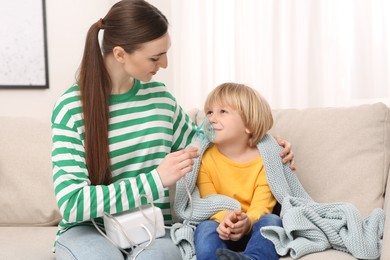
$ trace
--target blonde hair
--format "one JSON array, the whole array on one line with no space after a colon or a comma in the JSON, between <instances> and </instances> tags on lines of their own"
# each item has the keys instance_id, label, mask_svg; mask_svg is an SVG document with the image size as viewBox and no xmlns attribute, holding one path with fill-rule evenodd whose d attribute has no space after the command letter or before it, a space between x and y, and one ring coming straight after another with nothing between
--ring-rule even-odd
<instances>
[{"instance_id":1,"label":"blonde hair","mask_svg":"<svg viewBox=\"0 0 390 260\"><path fill-rule=\"evenodd\" d=\"M273 124L273 119L271 109L265 98L260 95L257 91L248 86L241 84L240 83L228 83L224 83L215 88L207 97L204 107L205 114L213 105L227 106L235 110L240 114L245 126L250 132L249 146L253 147L258 143L271 128Z\"/></svg>"}]
</instances>

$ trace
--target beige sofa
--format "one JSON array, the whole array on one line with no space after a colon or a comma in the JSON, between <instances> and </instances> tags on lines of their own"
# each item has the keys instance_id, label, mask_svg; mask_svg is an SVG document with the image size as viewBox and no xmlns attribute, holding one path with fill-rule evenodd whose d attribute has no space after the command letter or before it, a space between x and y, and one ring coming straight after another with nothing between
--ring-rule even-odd
<instances>
[{"instance_id":1,"label":"beige sofa","mask_svg":"<svg viewBox=\"0 0 390 260\"><path fill-rule=\"evenodd\" d=\"M27 118L0 117L0 225L0 260L38 259L43 260L56 258L51 252L57 229L56 225L61 218L56 205L52 180L51 167L51 129L50 122Z\"/></svg>"},{"instance_id":2,"label":"beige sofa","mask_svg":"<svg viewBox=\"0 0 390 260\"><path fill-rule=\"evenodd\" d=\"M388 177L390 169L390 109L381 103L344 108L313 108L301 110L287 109L274 111L275 124L271 132L275 135L279 135L292 142L297 169L296 173L307 191L316 202L350 202L357 206L363 216L368 215L375 207L386 208L386 214L390 214L390 200L385 197L389 186ZM37 259L42 260L55 258L51 251L56 232L56 225L61 218L56 207L51 177L51 136L50 123L27 118L0 117L0 260ZM334 250L328 250L323 252L306 255L301 260L332 260L355 259L351 255ZM385 223L385 230L381 260L390 259L390 220ZM188 112L196 122L201 117L202 113L195 109ZM290 259L288 256L281 259Z\"/></svg>"}]
</instances>

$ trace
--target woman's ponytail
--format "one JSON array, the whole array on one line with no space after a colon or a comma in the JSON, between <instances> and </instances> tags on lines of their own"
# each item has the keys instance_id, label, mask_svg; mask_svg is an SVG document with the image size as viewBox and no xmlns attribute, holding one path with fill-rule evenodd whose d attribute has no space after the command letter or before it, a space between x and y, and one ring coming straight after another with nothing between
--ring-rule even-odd
<instances>
[{"instance_id":1,"label":"woman's ponytail","mask_svg":"<svg viewBox=\"0 0 390 260\"><path fill-rule=\"evenodd\" d=\"M105 66L98 38L99 32L103 27L103 21L101 18L97 23L93 24L89 30L87 36L82 60L79 75L78 83L80 87L82 107L83 107L84 123L85 130L84 135L85 157L90 179L92 185L107 184L111 183L111 172L109 152L108 137L109 107L109 98L111 90L111 81L107 70Z\"/></svg>"}]
</instances>

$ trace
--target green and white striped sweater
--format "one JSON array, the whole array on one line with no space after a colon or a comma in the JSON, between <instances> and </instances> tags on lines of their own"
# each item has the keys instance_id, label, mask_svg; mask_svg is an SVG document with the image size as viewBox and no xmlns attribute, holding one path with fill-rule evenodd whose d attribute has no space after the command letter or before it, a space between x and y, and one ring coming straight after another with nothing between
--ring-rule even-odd
<instances>
[{"instance_id":1,"label":"green and white striped sweater","mask_svg":"<svg viewBox=\"0 0 390 260\"><path fill-rule=\"evenodd\" d=\"M63 218L58 227L57 239L66 229L80 223L87 223L90 219L100 217L106 212L112 214L132 208L138 207L140 203L139 195L144 194L153 199L155 205L162 209L166 224L170 224L172 220L168 188L164 188L156 169L159 164L168 153L183 148L189 144L195 132L195 126L163 84L158 82L146 83L135 81L134 86L128 93L110 96L109 145L113 179L112 184L91 186L85 161L84 138L84 127L79 88L76 83L60 97L54 108L52 118L52 139L53 143L52 152L53 179L57 203Z\"/></svg>"}]
</instances>

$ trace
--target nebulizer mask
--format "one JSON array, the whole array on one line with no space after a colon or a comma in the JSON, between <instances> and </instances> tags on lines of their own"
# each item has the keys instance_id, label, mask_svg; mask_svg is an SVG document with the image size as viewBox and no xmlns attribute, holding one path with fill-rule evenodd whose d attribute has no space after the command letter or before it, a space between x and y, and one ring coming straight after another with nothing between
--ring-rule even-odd
<instances>
[{"instance_id":1,"label":"nebulizer mask","mask_svg":"<svg viewBox=\"0 0 390 260\"><path fill-rule=\"evenodd\" d=\"M192 140L192 142L189 146L195 147L199 149L199 151L201 151L204 145L208 144L208 143L213 141L215 137L215 134L214 129L210 121L207 117L204 117L204 118L196 128L196 132Z\"/></svg>"}]
</instances>

